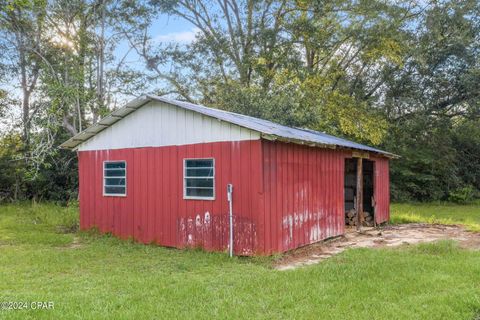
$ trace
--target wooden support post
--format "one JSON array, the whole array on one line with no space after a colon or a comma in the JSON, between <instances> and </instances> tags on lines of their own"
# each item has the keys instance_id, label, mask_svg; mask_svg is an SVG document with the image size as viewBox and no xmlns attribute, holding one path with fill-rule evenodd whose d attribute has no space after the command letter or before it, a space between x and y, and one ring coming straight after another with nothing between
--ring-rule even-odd
<instances>
[{"instance_id":1,"label":"wooden support post","mask_svg":"<svg viewBox=\"0 0 480 320\"><path fill-rule=\"evenodd\" d=\"M356 198L357 218L357 231L361 231L361 227L363 222L363 160L360 156L358 159L357 157L357 171L356 192Z\"/></svg>"},{"instance_id":2,"label":"wooden support post","mask_svg":"<svg viewBox=\"0 0 480 320\"><path fill-rule=\"evenodd\" d=\"M377 227L376 218L376 201L374 196L372 196L371 201L372 201L373 213L373 221L375 229Z\"/></svg>"}]
</instances>

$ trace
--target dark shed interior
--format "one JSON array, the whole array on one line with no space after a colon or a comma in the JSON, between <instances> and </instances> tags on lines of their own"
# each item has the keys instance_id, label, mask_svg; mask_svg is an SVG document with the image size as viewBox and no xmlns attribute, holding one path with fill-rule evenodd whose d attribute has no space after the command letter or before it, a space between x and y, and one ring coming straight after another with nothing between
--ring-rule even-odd
<instances>
[{"instance_id":1,"label":"dark shed interior","mask_svg":"<svg viewBox=\"0 0 480 320\"><path fill-rule=\"evenodd\" d=\"M356 206L355 204L357 192L357 163L358 159L355 158L345 159L344 194L344 200L345 220L347 225L356 225ZM374 208L373 207L374 185L374 161L363 159L362 169L363 173L363 209L365 221L364 222L365 225L373 225Z\"/></svg>"}]
</instances>

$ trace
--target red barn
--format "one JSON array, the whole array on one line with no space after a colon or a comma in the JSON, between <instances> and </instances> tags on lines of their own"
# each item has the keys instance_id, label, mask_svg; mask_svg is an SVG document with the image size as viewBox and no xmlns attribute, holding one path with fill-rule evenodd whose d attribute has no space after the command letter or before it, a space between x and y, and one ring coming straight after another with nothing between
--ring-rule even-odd
<instances>
[{"instance_id":1,"label":"red barn","mask_svg":"<svg viewBox=\"0 0 480 320\"><path fill-rule=\"evenodd\" d=\"M138 98L67 141L61 146L78 151L79 169L80 226L84 230L95 226L102 232L109 232L121 238L132 238L138 241L176 248L194 247L220 251L230 248L229 202L227 195L227 185L232 183L233 251L238 255L269 254L287 251L344 233L348 214L367 211L377 224L389 221L389 159L394 156L387 152L311 130L287 127L269 121L183 102L148 95Z\"/></svg>"}]
</instances>

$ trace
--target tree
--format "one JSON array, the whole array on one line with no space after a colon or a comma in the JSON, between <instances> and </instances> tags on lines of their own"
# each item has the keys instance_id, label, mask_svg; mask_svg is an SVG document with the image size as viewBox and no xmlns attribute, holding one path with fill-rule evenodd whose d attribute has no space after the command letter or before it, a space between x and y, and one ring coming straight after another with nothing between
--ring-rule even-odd
<instances>
[{"instance_id":1,"label":"tree","mask_svg":"<svg viewBox=\"0 0 480 320\"><path fill-rule=\"evenodd\" d=\"M432 2L401 1L389 2L371 0L367 1L214 1L184 1L152 2L159 10L189 22L198 29L196 40L191 45L165 44L156 45L142 32L134 44L152 72L171 85L159 92L177 95L181 99L208 104L220 108L269 119L289 125L306 127L384 147L403 156L402 160L392 162L392 175L394 198L445 199L450 192L473 180L459 167L457 155L463 153L454 143L460 139L458 123L467 119L478 124L479 90L479 13L477 0Z\"/></svg>"},{"instance_id":2,"label":"tree","mask_svg":"<svg viewBox=\"0 0 480 320\"><path fill-rule=\"evenodd\" d=\"M392 195L395 200L420 200L447 199L479 187L478 130L480 126L480 59L480 5L478 1L348 0L314 1L294 0L214 0L115 1L104 0L0 0L0 104L0 118L13 113L8 109L19 110L22 119L8 125L9 132L0 134L0 188L4 198L44 198L55 199L74 196L76 179L74 155L56 149L58 144L95 122L130 96L146 91L272 120L291 126L310 128L381 147L402 156L401 160L391 161ZM192 43L159 43L149 29L159 16L169 15L190 24L197 34ZM145 66L127 63L131 54L142 59ZM16 187L3 187L3 183L13 183ZM152 90L147 84L162 86Z\"/></svg>"},{"instance_id":3,"label":"tree","mask_svg":"<svg viewBox=\"0 0 480 320\"><path fill-rule=\"evenodd\" d=\"M139 77L139 73L129 70L123 59L117 62L113 54L122 37L116 33L117 16L121 10L121 3L102 0L95 1L91 3L85 0L79 0L71 1L59 0L49 5L48 25L53 34L48 40L50 44L49 51L45 54L46 70L43 89L52 102L52 111L59 116L65 129L73 135L84 129L88 124L91 115L91 122L95 123L111 109L116 107L116 101L113 97L113 92L122 92L128 94L142 90L143 83L134 77ZM106 25L115 26L108 29Z\"/></svg>"},{"instance_id":4,"label":"tree","mask_svg":"<svg viewBox=\"0 0 480 320\"><path fill-rule=\"evenodd\" d=\"M118 20L121 15L125 17L131 5L123 1L93 0L54 1L24 0L0 2L0 48L5 49L5 54L0 59L4 80L0 78L0 84L10 92L8 99L0 95L0 106L12 109L22 105L22 144L24 167L22 183L18 197L41 197L56 188L51 186L49 181L56 181L55 171L61 177L70 177L73 168L60 171L63 162L72 165L75 154L61 152L56 149L60 142L78 133L99 119L122 102L122 95L126 96L139 93L147 82L138 77L140 73L133 70L125 63L125 57L118 59L114 55L115 49L123 39L123 34L116 31L119 24L128 25L128 20ZM18 158L17 150L10 150L4 154ZM19 79L20 99L14 80ZM130 18L135 20L135 15L131 12ZM45 181L45 188L41 187L41 181Z\"/></svg>"},{"instance_id":5,"label":"tree","mask_svg":"<svg viewBox=\"0 0 480 320\"><path fill-rule=\"evenodd\" d=\"M479 114L480 71L479 66L479 4L475 1L448 1L428 6L416 23L413 41L414 45L410 46L410 57L403 66L387 83L388 90L385 101L385 111L391 125L391 131L385 145L392 151L404 156L403 160L392 162L392 182L394 186L394 196L403 199L411 198L425 200L446 199L449 193L466 185L473 185L478 188L475 171L470 172L464 168L475 168L479 160L469 155L472 150L472 140L479 142L474 135L466 140L467 128L480 125Z\"/></svg>"},{"instance_id":6,"label":"tree","mask_svg":"<svg viewBox=\"0 0 480 320\"><path fill-rule=\"evenodd\" d=\"M142 32L133 44L144 59L148 68L171 85L162 92L173 93L186 100L200 102L221 108L263 117L287 124L308 127L377 144L381 142L385 134L387 124L378 105L384 94L381 90L390 74L402 66L405 53L402 46L408 33L405 29L409 22L418 14L419 8L412 3L388 4L378 1L252 1L216 1L213 5L205 1L154 1L153 5L163 12L187 21L198 29L197 39L190 45L161 44L157 46Z\"/></svg>"},{"instance_id":7,"label":"tree","mask_svg":"<svg viewBox=\"0 0 480 320\"><path fill-rule=\"evenodd\" d=\"M8 1L2 0L0 3L0 30L3 35L0 46L6 51L10 53L9 58L2 61L13 74L19 76L20 85L22 97L21 101L22 119L22 137L25 153L28 153L30 141L31 120L34 114L38 109L38 105L32 107L31 98L37 85L40 74L40 62L36 53L42 51L42 41L41 37L44 27L46 2L42 0L22 1Z\"/></svg>"}]
</instances>

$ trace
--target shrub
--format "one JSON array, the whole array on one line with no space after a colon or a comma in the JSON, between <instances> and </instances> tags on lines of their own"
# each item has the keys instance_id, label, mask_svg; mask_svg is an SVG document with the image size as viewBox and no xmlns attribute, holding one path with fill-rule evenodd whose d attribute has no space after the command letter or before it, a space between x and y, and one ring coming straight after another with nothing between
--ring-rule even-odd
<instances>
[{"instance_id":1,"label":"shrub","mask_svg":"<svg viewBox=\"0 0 480 320\"><path fill-rule=\"evenodd\" d=\"M473 186L469 185L454 190L449 193L448 200L452 202L465 204L471 202L475 199L478 194L478 190L476 190Z\"/></svg>"}]
</instances>

